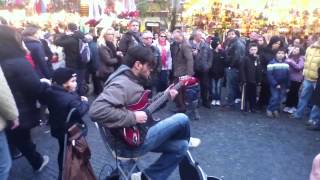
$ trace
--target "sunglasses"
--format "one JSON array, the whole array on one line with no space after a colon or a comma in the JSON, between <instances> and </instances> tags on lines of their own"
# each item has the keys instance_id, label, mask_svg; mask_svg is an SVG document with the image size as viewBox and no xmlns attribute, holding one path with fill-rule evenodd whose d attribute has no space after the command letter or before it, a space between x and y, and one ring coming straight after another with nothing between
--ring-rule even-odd
<instances>
[{"instance_id":1,"label":"sunglasses","mask_svg":"<svg viewBox=\"0 0 320 180\"><path fill-rule=\"evenodd\" d=\"M161 35L160 37L167 37L165 35Z\"/></svg>"}]
</instances>

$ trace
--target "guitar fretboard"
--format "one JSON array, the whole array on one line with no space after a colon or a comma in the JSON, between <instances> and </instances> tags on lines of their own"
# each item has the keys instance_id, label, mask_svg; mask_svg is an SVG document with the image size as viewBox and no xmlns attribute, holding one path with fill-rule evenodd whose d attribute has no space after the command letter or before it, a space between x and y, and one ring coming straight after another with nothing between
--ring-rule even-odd
<instances>
[{"instance_id":1,"label":"guitar fretboard","mask_svg":"<svg viewBox=\"0 0 320 180\"><path fill-rule=\"evenodd\" d=\"M163 92L165 93L149 105L146 109L147 112L152 113L156 110L164 103L169 99L170 95L169 91L165 92ZM182 84L183 83L179 82L173 86L173 90L174 89L178 90L182 85Z\"/></svg>"}]
</instances>

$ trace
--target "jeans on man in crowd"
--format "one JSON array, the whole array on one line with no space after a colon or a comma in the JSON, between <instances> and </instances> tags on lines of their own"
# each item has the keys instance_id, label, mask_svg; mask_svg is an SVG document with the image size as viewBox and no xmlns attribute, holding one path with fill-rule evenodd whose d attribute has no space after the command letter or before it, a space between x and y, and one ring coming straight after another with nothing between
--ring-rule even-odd
<instances>
[{"instance_id":1,"label":"jeans on man in crowd","mask_svg":"<svg viewBox=\"0 0 320 180\"><path fill-rule=\"evenodd\" d=\"M8 178L12 162L9 150L7 141L6 136L4 131L0 131L0 180L6 180Z\"/></svg>"},{"instance_id":2,"label":"jeans on man in crowd","mask_svg":"<svg viewBox=\"0 0 320 180\"><path fill-rule=\"evenodd\" d=\"M302 118L304 114L305 109L307 106L314 90L316 85L316 81L304 80L302 86L302 90L300 95L298 104L297 109L297 110L293 115L294 118Z\"/></svg>"},{"instance_id":3,"label":"jeans on man in crowd","mask_svg":"<svg viewBox=\"0 0 320 180\"><path fill-rule=\"evenodd\" d=\"M219 100L220 102L221 98L221 91L223 78L218 78L220 79L213 79L211 80L212 88L212 96L213 100Z\"/></svg>"},{"instance_id":4,"label":"jeans on man in crowd","mask_svg":"<svg viewBox=\"0 0 320 180\"><path fill-rule=\"evenodd\" d=\"M270 87L271 95L267 109L268 110L272 112L277 111L281 110L280 109L280 105L284 96L285 96L285 90L283 85L280 85L281 87L282 88Z\"/></svg>"},{"instance_id":5,"label":"jeans on man in crowd","mask_svg":"<svg viewBox=\"0 0 320 180\"><path fill-rule=\"evenodd\" d=\"M309 119L316 122L316 123L320 128L320 107L316 105L313 105L312 109L310 113Z\"/></svg>"},{"instance_id":6,"label":"jeans on man in crowd","mask_svg":"<svg viewBox=\"0 0 320 180\"><path fill-rule=\"evenodd\" d=\"M86 69L74 69L77 75L77 86L78 84L77 92L79 96L84 96L86 94L87 88L85 76L86 76Z\"/></svg>"},{"instance_id":7,"label":"jeans on man in crowd","mask_svg":"<svg viewBox=\"0 0 320 180\"><path fill-rule=\"evenodd\" d=\"M227 68L226 71L226 76L227 84L226 82L227 90L227 96L228 100L227 104L230 106L234 105L234 100L237 98L239 98L241 93L240 94L239 79L239 70L234 68Z\"/></svg>"},{"instance_id":8,"label":"jeans on man in crowd","mask_svg":"<svg viewBox=\"0 0 320 180\"><path fill-rule=\"evenodd\" d=\"M143 171L147 176L153 180L160 180L167 179L170 175L175 169L178 165L180 161L184 158L188 149L188 142L190 138L190 129L189 120L187 116L182 113L178 113L163 120L158 123L150 128L146 136L143 145L139 149L141 155L151 151L154 152L158 152L162 153L158 160Z\"/></svg>"}]
</instances>

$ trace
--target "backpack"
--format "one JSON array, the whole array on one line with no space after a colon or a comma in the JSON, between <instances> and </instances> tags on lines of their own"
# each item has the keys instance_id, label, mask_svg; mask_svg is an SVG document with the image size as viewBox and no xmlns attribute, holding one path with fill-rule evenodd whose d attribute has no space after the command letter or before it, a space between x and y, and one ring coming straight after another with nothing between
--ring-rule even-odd
<instances>
[{"instance_id":1,"label":"backpack","mask_svg":"<svg viewBox=\"0 0 320 180\"><path fill-rule=\"evenodd\" d=\"M90 52L90 48L88 43L80 39L79 42L79 51L81 59L81 62L85 64L88 64L86 63L90 62L91 53Z\"/></svg>"}]
</instances>

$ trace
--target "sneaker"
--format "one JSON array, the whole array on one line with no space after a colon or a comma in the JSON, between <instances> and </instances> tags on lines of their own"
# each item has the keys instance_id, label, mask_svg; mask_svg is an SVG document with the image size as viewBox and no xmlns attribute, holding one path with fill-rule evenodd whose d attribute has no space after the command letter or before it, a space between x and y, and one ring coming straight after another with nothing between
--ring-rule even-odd
<instances>
[{"instance_id":1,"label":"sneaker","mask_svg":"<svg viewBox=\"0 0 320 180\"><path fill-rule=\"evenodd\" d=\"M235 104L237 104L241 102L241 99L237 98L236 100L235 98Z\"/></svg>"},{"instance_id":2,"label":"sneaker","mask_svg":"<svg viewBox=\"0 0 320 180\"><path fill-rule=\"evenodd\" d=\"M289 114L293 114L296 110L296 108L292 107L294 108L290 108L288 111Z\"/></svg>"},{"instance_id":3,"label":"sneaker","mask_svg":"<svg viewBox=\"0 0 320 180\"><path fill-rule=\"evenodd\" d=\"M305 122L305 123L306 126L310 126L315 123L314 122L312 119L309 119L309 120Z\"/></svg>"},{"instance_id":4,"label":"sneaker","mask_svg":"<svg viewBox=\"0 0 320 180\"><path fill-rule=\"evenodd\" d=\"M216 105L216 100L212 100L211 105L214 106Z\"/></svg>"},{"instance_id":5,"label":"sneaker","mask_svg":"<svg viewBox=\"0 0 320 180\"><path fill-rule=\"evenodd\" d=\"M319 131L320 129L320 125L316 122L314 121L308 126L307 127L308 130L312 130Z\"/></svg>"},{"instance_id":6,"label":"sneaker","mask_svg":"<svg viewBox=\"0 0 320 180\"><path fill-rule=\"evenodd\" d=\"M279 118L280 116L279 111L274 111L273 113L275 118Z\"/></svg>"},{"instance_id":7,"label":"sneaker","mask_svg":"<svg viewBox=\"0 0 320 180\"><path fill-rule=\"evenodd\" d=\"M287 107L286 106L283 110L283 112L289 113L289 112L291 108Z\"/></svg>"},{"instance_id":8,"label":"sneaker","mask_svg":"<svg viewBox=\"0 0 320 180\"><path fill-rule=\"evenodd\" d=\"M271 111L267 110L266 113L268 117L273 118L273 113Z\"/></svg>"},{"instance_id":9,"label":"sneaker","mask_svg":"<svg viewBox=\"0 0 320 180\"><path fill-rule=\"evenodd\" d=\"M196 138L190 137L189 146L189 148L194 148L198 147L201 143L201 140L198 138Z\"/></svg>"},{"instance_id":10,"label":"sneaker","mask_svg":"<svg viewBox=\"0 0 320 180\"><path fill-rule=\"evenodd\" d=\"M219 100L217 100L216 103L217 106L221 106L221 104Z\"/></svg>"},{"instance_id":11,"label":"sneaker","mask_svg":"<svg viewBox=\"0 0 320 180\"><path fill-rule=\"evenodd\" d=\"M43 157L43 161L40 167L40 168L37 169L36 172L41 172L42 171L45 166L46 168L47 163L48 165L49 160L49 156L45 155Z\"/></svg>"},{"instance_id":12,"label":"sneaker","mask_svg":"<svg viewBox=\"0 0 320 180\"><path fill-rule=\"evenodd\" d=\"M131 174L131 180L142 180L141 175L142 177L142 172L139 172Z\"/></svg>"},{"instance_id":13,"label":"sneaker","mask_svg":"<svg viewBox=\"0 0 320 180\"><path fill-rule=\"evenodd\" d=\"M194 117L195 115L194 120L200 120L200 114L197 108L196 110L195 108L194 113Z\"/></svg>"}]
</instances>

